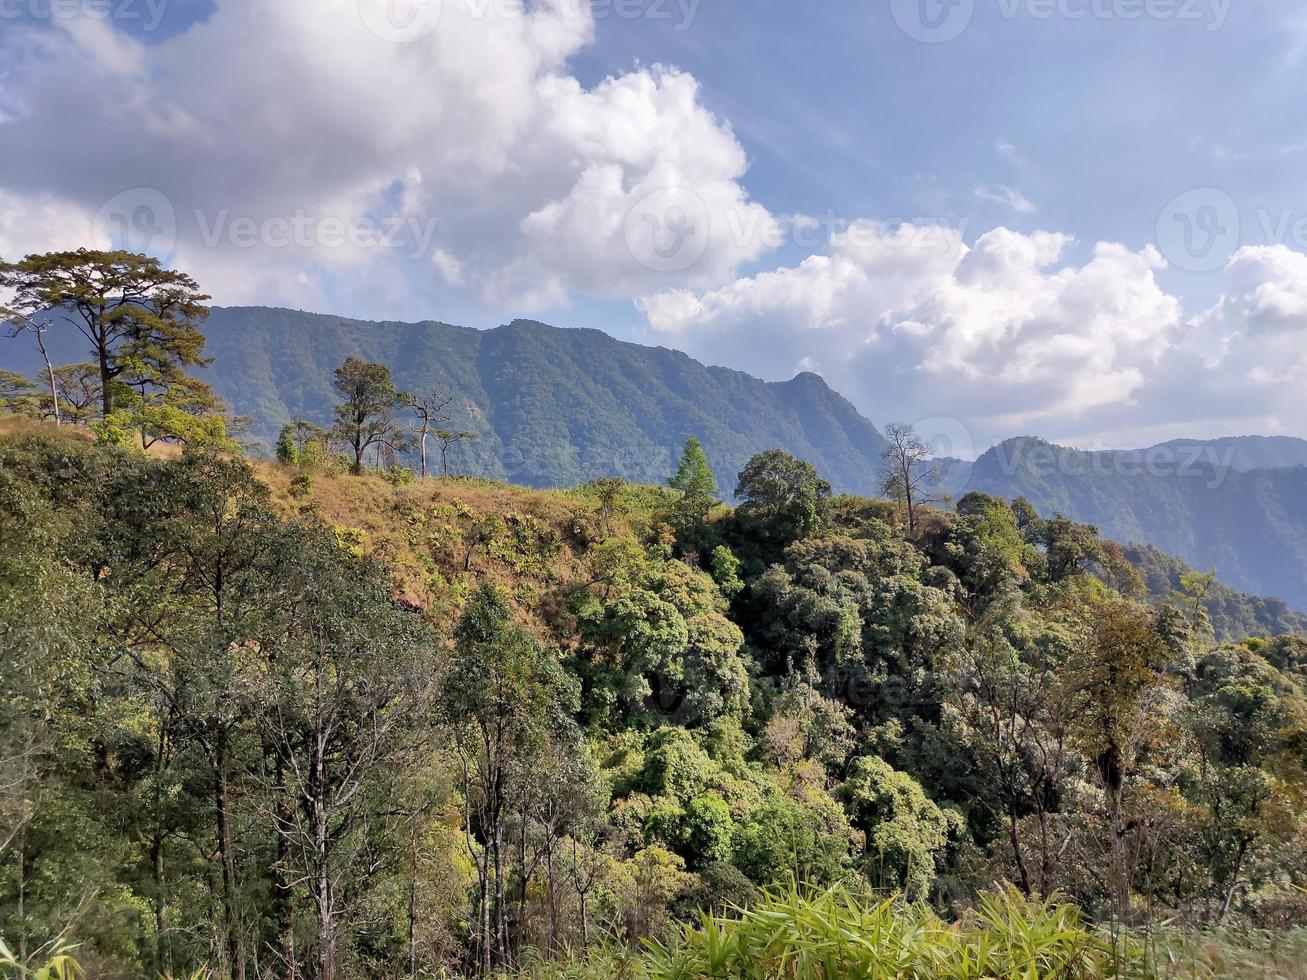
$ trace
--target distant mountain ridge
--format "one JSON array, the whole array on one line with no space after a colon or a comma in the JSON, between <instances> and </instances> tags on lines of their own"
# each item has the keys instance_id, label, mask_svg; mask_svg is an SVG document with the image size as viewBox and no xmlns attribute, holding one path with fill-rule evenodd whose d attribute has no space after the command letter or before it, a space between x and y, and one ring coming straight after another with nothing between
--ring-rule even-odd
<instances>
[{"instance_id":1,"label":"distant mountain ridge","mask_svg":"<svg viewBox=\"0 0 1307 980\"><path fill-rule=\"evenodd\" d=\"M1157 460L1170 458L1180 462L1187 460L1205 460L1219 467L1227 467L1242 471L1267 468L1286 468L1307 465L1307 440L1285 436L1259 436L1253 435L1202 440L1178 439L1162 443L1145 450L1126 451L1131 455L1151 457Z\"/></svg>"},{"instance_id":2,"label":"distant mountain ridge","mask_svg":"<svg viewBox=\"0 0 1307 980\"><path fill-rule=\"evenodd\" d=\"M537 487L569 486L604 475L660 483L670 474L686 438L701 439L725 495L733 491L736 475L754 452L778 446L812 461L839 491L866 491L876 483L884 441L878 430L815 374L801 374L786 382L766 382L741 372L701 364L682 352L621 342L598 330L557 328L522 319L489 331L436 323L374 323L272 308L217 308L204 327L213 364L202 374L238 413L255 417L254 437L269 447L283 424L298 417L326 424L336 401L331 373L349 355L387 364L401 390L442 387L458 395L451 427L476 432L477 440L458 448L453 461L459 472L476 473Z\"/></svg>"},{"instance_id":3,"label":"distant mountain ridge","mask_svg":"<svg viewBox=\"0 0 1307 980\"><path fill-rule=\"evenodd\" d=\"M1058 513L1097 526L1104 535L1123 543L1149 544L1199 569L1216 569L1221 580L1238 590L1281 599L1298 608L1307 608L1307 466L1285 466L1244 469L1239 466L1264 457L1265 444L1240 445L1241 440L1167 444L1170 450L1091 453L1057 446L1040 439L1026 437L1009 440L983 454L967 469L965 487L1012 499L1023 495L1043 515ZM1292 460L1295 446L1278 446L1278 458ZM1219 447L1218 463L1206 452L1192 452L1207 446Z\"/></svg>"}]
</instances>

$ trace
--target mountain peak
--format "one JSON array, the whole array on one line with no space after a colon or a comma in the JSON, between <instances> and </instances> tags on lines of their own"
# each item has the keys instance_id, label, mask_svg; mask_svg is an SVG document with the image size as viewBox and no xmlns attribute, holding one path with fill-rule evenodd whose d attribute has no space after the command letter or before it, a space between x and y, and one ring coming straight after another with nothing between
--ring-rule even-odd
<instances>
[{"instance_id":1,"label":"mountain peak","mask_svg":"<svg viewBox=\"0 0 1307 980\"><path fill-rule=\"evenodd\" d=\"M349 355L387 364L401 390L442 387L459 396L452 424L476 433L478 438L457 448L452 463L459 472L476 473L534 486L571 486L602 475L661 484L670 473L688 436L701 440L721 486L731 486L751 454L778 447L812 462L839 491L874 492L883 439L877 429L817 375L806 371L787 382L770 384L739 371L705 365L678 351L629 343L590 328L561 328L522 317L485 332L441 323L364 322L279 308L217 308L204 328L213 363L204 376L238 413L255 418L254 438L269 447L283 424L300 417L326 425L335 401L331 372Z\"/></svg>"}]
</instances>

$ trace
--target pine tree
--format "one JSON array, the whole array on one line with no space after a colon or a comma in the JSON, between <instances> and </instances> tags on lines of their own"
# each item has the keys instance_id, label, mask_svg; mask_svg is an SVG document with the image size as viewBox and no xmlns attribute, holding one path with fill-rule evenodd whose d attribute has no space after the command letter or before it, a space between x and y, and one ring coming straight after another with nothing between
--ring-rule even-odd
<instances>
[{"instance_id":1,"label":"pine tree","mask_svg":"<svg viewBox=\"0 0 1307 980\"><path fill-rule=\"evenodd\" d=\"M682 514L689 516L700 522L704 521L712 507L720 498L718 486L706 456L699 441L692 437L687 440L676 471L668 481L670 487L681 492L682 498L679 510Z\"/></svg>"},{"instance_id":2,"label":"pine tree","mask_svg":"<svg viewBox=\"0 0 1307 980\"><path fill-rule=\"evenodd\" d=\"M29 256L17 263L0 263L0 286L12 293L11 307L0 312L0 318L10 323L34 325L50 311L61 311L50 321L60 330L74 328L86 339L100 374L100 395L104 417L111 415L118 393L124 385L167 389L179 380L185 367L205 365L205 339L198 326L209 315L205 296L188 274L163 268L155 258L119 251L109 252L82 249ZM38 329L38 343L44 343Z\"/></svg>"}]
</instances>

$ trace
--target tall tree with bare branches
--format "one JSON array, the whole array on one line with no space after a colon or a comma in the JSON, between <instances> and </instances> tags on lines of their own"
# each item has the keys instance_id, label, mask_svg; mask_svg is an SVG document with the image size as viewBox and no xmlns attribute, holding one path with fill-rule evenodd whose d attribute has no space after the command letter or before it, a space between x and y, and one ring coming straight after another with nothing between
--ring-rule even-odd
<instances>
[{"instance_id":1,"label":"tall tree with bare branches","mask_svg":"<svg viewBox=\"0 0 1307 980\"><path fill-rule=\"evenodd\" d=\"M936 499L929 493L929 487L939 480L938 469L930 464L933 454L930 446L919 437L911 424L892 423L886 427L885 434L888 444L882 454L886 467L882 488L890 498L904 503L906 509L910 536L915 536L917 528L917 508Z\"/></svg>"}]
</instances>

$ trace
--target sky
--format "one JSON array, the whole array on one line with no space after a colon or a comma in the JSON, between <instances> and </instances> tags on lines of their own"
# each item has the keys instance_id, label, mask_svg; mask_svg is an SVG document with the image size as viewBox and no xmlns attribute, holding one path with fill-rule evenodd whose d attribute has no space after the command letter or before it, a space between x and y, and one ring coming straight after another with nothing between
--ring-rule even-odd
<instances>
[{"instance_id":1,"label":"sky","mask_svg":"<svg viewBox=\"0 0 1307 980\"><path fill-rule=\"evenodd\" d=\"M1142 446L1173 437L1307 433L1307 7L1276 0L306 0L0 0L0 258L81 246L144 250L194 275L216 303L278 305L369 319L432 319L487 328L520 317L593 328L776 380L814 370L876 423L912 422L945 453L970 456L1011 435L1031 434L1087 448Z\"/></svg>"}]
</instances>

